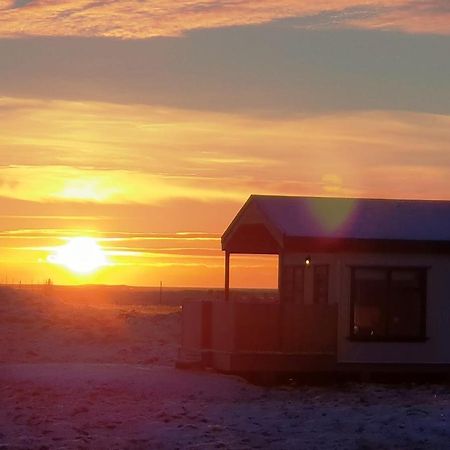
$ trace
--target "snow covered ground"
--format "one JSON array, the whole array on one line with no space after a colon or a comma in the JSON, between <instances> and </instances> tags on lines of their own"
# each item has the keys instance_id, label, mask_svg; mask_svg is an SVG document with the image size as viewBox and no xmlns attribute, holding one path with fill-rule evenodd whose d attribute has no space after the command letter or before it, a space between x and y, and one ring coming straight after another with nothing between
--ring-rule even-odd
<instances>
[{"instance_id":1,"label":"snow covered ground","mask_svg":"<svg viewBox=\"0 0 450 450\"><path fill-rule=\"evenodd\" d=\"M114 305L88 305L66 304L29 293L14 294L1 291L0 301L0 449L207 449L218 448L241 449L257 448L296 449L450 449L450 388L445 385L402 385L350 384L331 386L280 386L271 388L252 385L239 378L204 372L182 371L174 368L180 322L177 308L118 308Z\"/></svg>"}]
</instances>

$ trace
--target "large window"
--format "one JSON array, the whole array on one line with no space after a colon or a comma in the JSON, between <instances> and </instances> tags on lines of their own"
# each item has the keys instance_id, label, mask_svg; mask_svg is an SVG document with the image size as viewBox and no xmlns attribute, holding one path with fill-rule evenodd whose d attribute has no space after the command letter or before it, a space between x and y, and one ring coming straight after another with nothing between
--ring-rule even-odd
<instances>
[{"instance_id":1,"label":"large window","mask_svg":"<svg viewBox=\"0 0 450 450\"><path fill-rule=\"evenodd\" d=\"M370 340L423 340L426 335L425 327L426 321L426 269L420 268L387 268L353 267L352 272L352 281L350 335L353 339Z\"/></svg>"}]
</instances>

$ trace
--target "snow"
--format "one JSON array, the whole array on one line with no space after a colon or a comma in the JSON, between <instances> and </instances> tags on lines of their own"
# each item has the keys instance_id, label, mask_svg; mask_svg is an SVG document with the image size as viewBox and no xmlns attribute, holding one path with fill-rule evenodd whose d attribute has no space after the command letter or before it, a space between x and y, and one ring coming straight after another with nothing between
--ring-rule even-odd
<instances>
[{"instance_id":1,"label":"snow","mask_svg":"<svg viewBox=\"0 0 450 450\"><path fill-rule=\"evenodd\" d=\"M24 289L15 291L3 288L0 292L0 362L109 362L132 363L153 363L172 365L179 338L180 320L179 307L148 306L144 307L138 305L124 306L97 300L93 298L91 303L81 302L66 302Z\"/></svg>"},{"instance_id":2,"label":"snow","mask_svg":"<svg viewBox=\"0 0 450 450\"><path fill-rule=\"evenodd\" d=\"M0 327L1 353L0 376L0 449L190 449L226 448L231 449L267 448L280 449L447 449L450 441L450 390L447 385L415 384L388 385L351 383L327 386L285 386L265 387L253 385L238 377L213 373L176 370L174 366L180 323L178 309L165 307L128 307L93 303L89 305L66 304L37 294L2 292L0 298Z\"/></svg>"}]
</instances>

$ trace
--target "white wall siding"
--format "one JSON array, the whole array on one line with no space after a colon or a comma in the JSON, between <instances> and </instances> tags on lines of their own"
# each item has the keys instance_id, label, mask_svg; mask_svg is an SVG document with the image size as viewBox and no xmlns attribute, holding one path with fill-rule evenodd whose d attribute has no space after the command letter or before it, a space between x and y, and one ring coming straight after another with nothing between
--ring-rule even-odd
<instances>
[{"instance_id":1,"label":"white wall siding","mask_svg":"<svg viewBox=\"0 0 450 450\"><path fill-rule=\"evenodd\" d=\"M339 363L379 363L418 364L424 363L431 364L450 364L450 256L405 254L401 255L381 254L344 254L286 253L283 258L284 264L304 264L306 256L311 256L312 264L329 264L329 303L338 303L338 320L337 359ZM353 341L349 339L350 323L351 266L358 266L427 267L426 332L428 339L424 342L369 342ZM306 269L305 274L305 303L313 303L312 285L313 270Z\"/></svg>"}]
</instances>

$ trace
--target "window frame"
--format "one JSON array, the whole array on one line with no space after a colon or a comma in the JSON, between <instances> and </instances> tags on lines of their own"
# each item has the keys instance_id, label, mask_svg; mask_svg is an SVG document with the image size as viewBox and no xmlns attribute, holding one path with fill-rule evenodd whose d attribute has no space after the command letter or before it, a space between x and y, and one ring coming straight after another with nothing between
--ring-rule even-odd
<instances>
[{"instance_id":1,"label":"window frame","mask_svg":"<svg viewBox=\"0 0 450 450\"><path fill-rule=\"evenodd\" d=\"M350 270L350 306L349 335L348 339L352 341L371 342L423 342L428 340L427 333L427 284L429 266L380 266L359 265L357 266L349 266ZM415 271L419 276L420 284L419 288L420 296L420 331L417 336L397 336L393 334L389 335L388 326L386 326L385 335L381 336L359 336L354 333L355 319L356 289L356 273L357 269L362 270L375 270L384 271L387 277L387 297L382 306L383 319L386 324L389 322L390 314L389 304L390 302L392 286L392 273L396 271Z\"/></svg>"}]
</instances>

